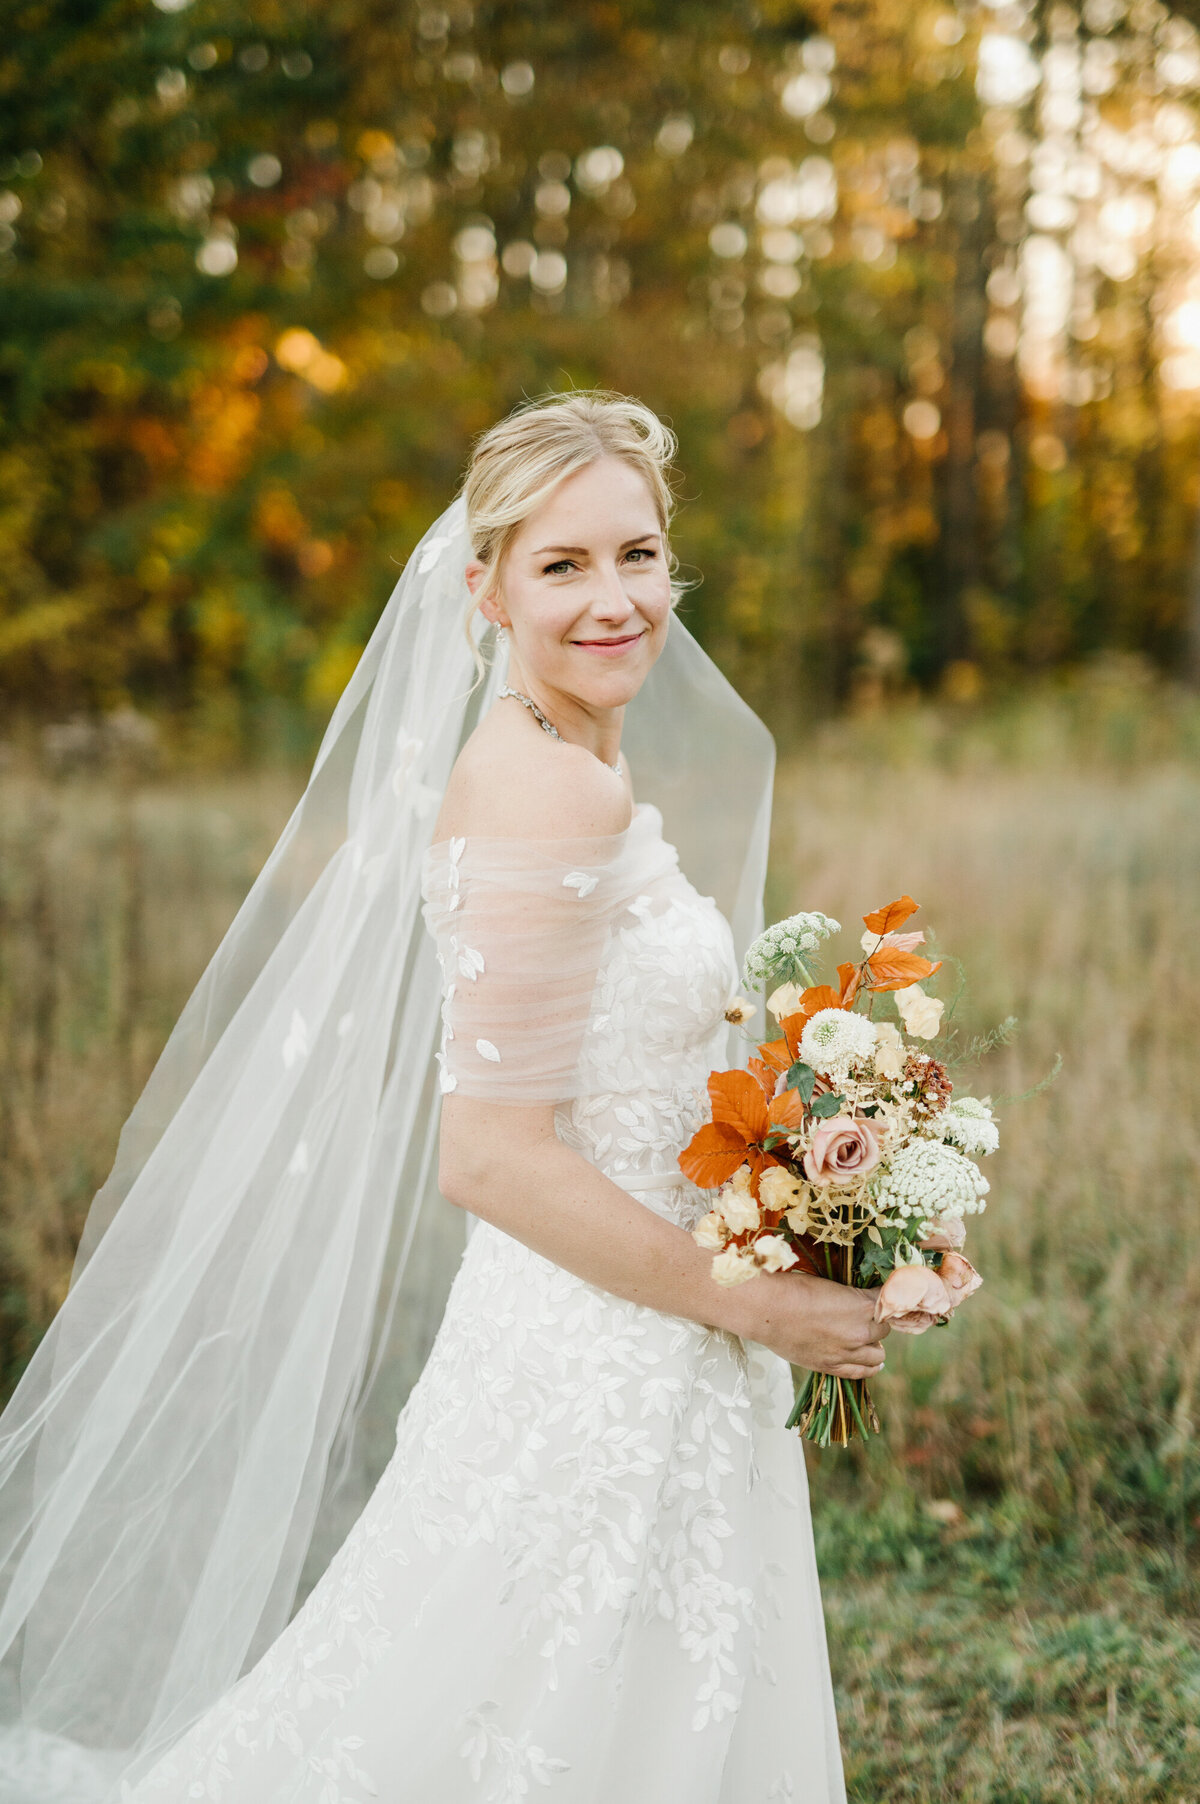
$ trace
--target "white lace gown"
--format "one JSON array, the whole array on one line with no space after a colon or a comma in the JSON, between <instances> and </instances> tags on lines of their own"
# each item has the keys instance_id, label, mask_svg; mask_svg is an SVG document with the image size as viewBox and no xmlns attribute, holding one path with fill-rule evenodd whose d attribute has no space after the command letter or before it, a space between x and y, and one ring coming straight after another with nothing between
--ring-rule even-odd
<instances>
[{"instance_id":1,"label":"white lace gown","mask_svg":"<svg viewBox=\"0 0 1200 1804\"><path fill-rule=\"evenodd\" d=\"M262 1658L127 1795L136 1804L369 1804L769 1804L839 1804L845 1798L800 1442L782 1428L792 1394L784 1362L728 1335L613 1298L483 1223L471 1235L433 1351L399 1419L396 1451L362 1516L297 1616ZM506 944L515 969L536 945L551 965L562 908L577 905L598 930L587 963L587 1013L571 1049L576 1078L556 1113L559 1136L655 1213L689 1226L706 1203L679 1174L675 1156L707 1114L706 1077L726 1052L724 1012L738 977L726 920L682 875L656 809L643 805L599 865L565 856L586 846L535 841L532 860L498 856L499 841L447 841L426 855L426 912L447 976L442 1088L483 1095L520 1063L516 991L496 992L473 1015L474 996ZM487 910L470 907L499 866L525 915L522 933L486 937Z\"/></svg>"}]
</instances>

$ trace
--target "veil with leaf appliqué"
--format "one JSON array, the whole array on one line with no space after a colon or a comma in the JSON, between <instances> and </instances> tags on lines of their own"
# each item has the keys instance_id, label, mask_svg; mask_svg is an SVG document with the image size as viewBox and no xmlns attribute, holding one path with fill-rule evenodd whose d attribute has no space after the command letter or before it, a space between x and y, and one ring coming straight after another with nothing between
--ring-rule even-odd
<instances>
[{"instance_id":1,"label":"veil with leaf appliqu\u00e9","mask_svg":"<svg viewBox=\"0 0 1200 1804\"><path fill-rule=\"evenodd\" d=\"M426 534L406 566L330 722L306 789L258 879L192 995L122 1133L112 1174L91 1205L70 1291L0 1421L0 1801L75 1804L116 1797L273 1642L365 1503L392 1450L396 1415L428 1349L431 1297L445 1294L462 1248L463 1216L439 1203L436 1180L441 972L421 915L421 869L445 786L460 747L505 681L504 649L480 621L489 666L481 684L462 628L470 547L461 495ZM775 750L770 735L676 616L657 664L626 714L622 743L639 801L655 803L688 878L729 916L739 956L760 927Z\"/></svg>"}]
</instances>

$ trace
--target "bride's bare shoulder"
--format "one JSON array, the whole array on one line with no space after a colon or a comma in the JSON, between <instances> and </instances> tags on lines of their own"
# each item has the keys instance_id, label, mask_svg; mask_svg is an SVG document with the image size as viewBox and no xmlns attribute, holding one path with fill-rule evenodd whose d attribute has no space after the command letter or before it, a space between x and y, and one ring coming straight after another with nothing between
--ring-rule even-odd
<instances>
[{"instance_id":1,"label":"bride's bare shoulder","mask_svg":"<svg viewBox=\"0 0 1200 1804\"><path fill-rule=\"evenodd\" d=\"M453 767L434 834L435 841L452 836L519 838L558 838L602 836L624 832L632 817L632 797L626 782L583 747L552 739L525 712L505 707L492 709L472 734Z\"/></svg>"}]
</instances>

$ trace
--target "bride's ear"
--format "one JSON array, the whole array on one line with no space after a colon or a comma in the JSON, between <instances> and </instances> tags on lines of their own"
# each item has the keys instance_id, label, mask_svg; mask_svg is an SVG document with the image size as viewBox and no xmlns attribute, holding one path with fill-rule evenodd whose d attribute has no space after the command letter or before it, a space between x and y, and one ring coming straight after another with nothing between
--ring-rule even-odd
<instances>
[{"instance_id":1,"label":"bride's ear","mask_svg":"<svg viewBox=\"0 0 1200 1804\"><path fill-rule=\"evenodd\" d=\"M509 623L499 598L493 591L478 603L480 613L488 620L494 624L506 627ZM486 567L479 559L472 559L465 566L465 578L470 595L476 596L485 576Z\"/></svg>"}]
</instances>

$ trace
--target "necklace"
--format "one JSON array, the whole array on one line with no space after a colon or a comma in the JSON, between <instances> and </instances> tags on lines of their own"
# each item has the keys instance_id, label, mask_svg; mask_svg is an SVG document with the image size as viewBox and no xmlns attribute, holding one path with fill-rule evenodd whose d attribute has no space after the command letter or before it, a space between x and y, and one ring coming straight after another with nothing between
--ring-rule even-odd
<instances>
[{"instance_id":1,"label":"necklace","mask_svg":"<svg viewBox=\"0 0 1200 1804\"><path fill-rule=\"evenodd\" d=\"M531 698L505 684L498 691L498 698L511 697L518 700L530 710L543 729L554 738L562 743L562 736ZM620 754L614 764L602 759L606 767L621 775Z\"/></svg>"}]
</instances>

